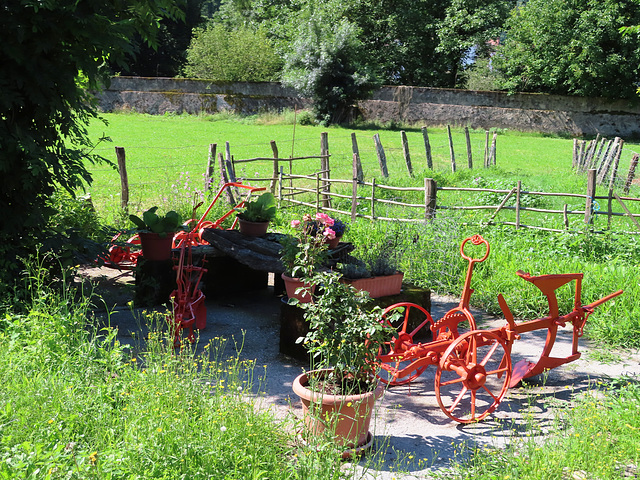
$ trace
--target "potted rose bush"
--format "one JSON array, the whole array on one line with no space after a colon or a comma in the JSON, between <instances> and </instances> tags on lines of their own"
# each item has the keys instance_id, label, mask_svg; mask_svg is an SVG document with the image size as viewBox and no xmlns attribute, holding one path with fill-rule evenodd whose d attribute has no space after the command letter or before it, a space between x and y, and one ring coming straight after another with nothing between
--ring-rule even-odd
<instances>
[{"instance_id":1,"label":"potted rose bush","mask_svg":"<svg viewBox=\"0 0 640 480\"><path fill-rule=\"evenodd\" d=\"M285 270L282 277L289 298L294 298L303 303L310 301L315 288L314 284L303 282L302 278L310 278L326 261L328 257L328 245L327 240L335 239L335 233L331 228L334 224L334 220L326 214L318 213L314 217L306 213L301 220L296 219L291 222L291 226L296 232L297 236L287 236L282 239L280 254Z\"/></svg>"},{"instance_id":2,"label":"potted rose bush","mask_svg":"<svg viewBox=\"0 0 640 480\"><path fill-rule=\"evenodd\" d=\"M376 356L384 342L393 337L395 331L389 326L392 322L381 322L382 310L378 307L370 307L368 294L340 281L342 276L336 271L317 272L305 281L321 286L322 292L307 303L300 305L304 310L304 317L309 325L309 332L297 341L303 343L310 355L312 370L299 375L293 383L293 390L301 398L307 430L315 434L329 432L340 446L359 450L367 447L373 442L369 429L375 401L384 391L377 378Z\"/></svg>"}]
</instances>

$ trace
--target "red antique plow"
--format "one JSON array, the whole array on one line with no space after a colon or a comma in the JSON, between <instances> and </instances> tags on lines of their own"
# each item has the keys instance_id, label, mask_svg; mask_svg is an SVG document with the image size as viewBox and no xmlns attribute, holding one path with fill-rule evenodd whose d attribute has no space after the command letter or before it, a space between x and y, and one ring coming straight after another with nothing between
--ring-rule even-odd
<instances>
[{"instance_id":1,"label":"red antique plow","mask_svg":"<svg viewBox=\"0 0 640 480\"><path fill-rule=\"evenodd\" d=\"M384 311L383 320L396 329L397 333L378 354L378 361L381 367L380 379L391 385L402 385L415 380L431 365L436 365L435 392L438 403L444 413L452 419L462 423L469 423L482 420L496 409L504 397L508 388L516 385L523 379L579 359L578 342L587 319L596 307L623 293L619 290L587 305L581 305L582 273L533 276L518 270L517 275L539 288L546 297L549 305L549 314L543 318L517 323L501 293L497 299L507 322L504 326L487 330L477 329L475 320L469 309L469 300L473 291L470 287L474 266L488 257L490 248L488 242L478 234L464 240L460 248L461 254L469 263L460 303L436 322L422 306L410 303L401 303L390 306ZM511 355L513 342L524 333L547 328L546 342L538 362L523 360L512 366ZM564 358L551 356L559 325L563 327L572 324L572 353ZM574 309L566 315L560 315L556 293L557 288L575 281ZM486 249L483 256L475 259L465 254L465 247L468 242ZM426 343L417 343L413 340L428 326L433 340ZM409 327L412 312L422 320L416 328ZM400 319L394 320L394 312L401 312Z\"/></svg>"}]
</instances>

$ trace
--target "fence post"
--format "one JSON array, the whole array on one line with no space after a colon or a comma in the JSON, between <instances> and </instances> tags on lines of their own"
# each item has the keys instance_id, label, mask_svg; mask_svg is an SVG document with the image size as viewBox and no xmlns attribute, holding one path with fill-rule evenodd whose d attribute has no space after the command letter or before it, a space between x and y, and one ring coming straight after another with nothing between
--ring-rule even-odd
<instances>
[{"instance_id":1,"label":"fence post","mask_svg":"<svg viewBox=\"0 0 640 480\"><path fill-rule=\"evenodd\" d=\"M521 186L521 182L520 179L517 183L516 198L516 230L519 229L520 225L520 202Z\"/></svg>"},{"instance_id":2,"label":"fence post","mask_svg":"<svg viewBox=\"0 0 640 480\"><path fill-rule=\"evenodd\" d=\"M234 161L233 157L230 152L230 143L226 141L225 146L225 157L226 155L225 163L227 170L228 181L233 183L237 182ZM237 187L233 187L233 193L234 194L229 195L230 201L235 204L234 197L238 200L240 199L240 195L239 191ZM227 190L231 191L232 189L231 187Z\"/></svg>"},{"instance_id":3,"label":"fence post","mask_svg":"<svg viewBox=\"0 0 640 480\"><path fill-rule=\"evenodd\" d=\"M569 226L568 213L568 204L564 204L563 211L563 217L565 230L568 230Z\"/></svg>"},{"instance_id":4,"label":"fence post","mask_svg":"<svg viewBox=\"0 0 640 480\"><path fill-rule=\"evenodd\" d=\"M465 133L467 149L468 163L468 168L471 169L473 168L472 151L470 135L468 127L465 127Z\"/></svg>"},{"instance_id":5,"label":"fence post","mask_svg":"<svg viewBox=\"0 0 640 480\"><path fill-rule=\"evenodd\" d=\"M115 147L119 173L121 182L121 208L126 212L128 212L129 190L128 181L128 177L126 169L126 158L125 151L124 147Z\"/></svg>"},{"instance_id":6,"label":"fence post","mask_svg":"<svg viewBox=\"0 0 640 480\"><path fill-rule=\"evenodd\" d=\"M279 169L278 176L278 208L280 208L282 203L282 193L283 187L282 183L283 175L283 168L282 165Z\"/></svg>"},{"instance_id":7,"label":"fence post","mask_svg":"<svg viewBox=\"0 0 640 480\"><path fill-rule=\"evenodd\" d=\"M600 141L600 136L598 133L595 140L594 139L592 145L588 152L587 159L586 157L584 168L585 170L593 167L592 166L592 165L598 144Z\"/></svg>"},{"instance_id":8,"label":"fence post","mask_svg":"<svg viewBox=\"0 0 640 480\"><path fill-rule=\"evenodd\" d=\"M606 138L602 137L599 148L592 161L589 167L587 168L596 168L596 165L599 164L600 158L601 157L604 146L607 142Z\"/></svg>"},{"instance_id":9,"label":"fence post","mask_svg":"<svg viewBox=\"0 0 640 480\"><path fill-rule=\"evenodd\" d=\"M581 164L583 156L586 143L586 141L580 141L579 143L579 147L576 162L576 171L579 171L578 172L582 170L582 166Z\"/></svg>"},{"instance_id":10,"label":"fence post","mask_svg":"<svg viewBox=\"0 0 640 480\"><path fill-rule=\"evenodd\" d=\"M437 200L437 185L436 181L432 178L424 178L425 200L425 220L430 220L436 217Z\"/></svg>"},{"instance_id":11,"label":"fence post","mask_svg":"<svg viewBox=\"0 0 640 480\"><path fill-rule=\"evenodd\" d=\"M623 139L620 139L617 151L614 156L613 165L610 178L609 189L612 190L614 186L619 164L620 157L622 152L624 141Z\"/></svg>"},{"instance_id":12,"label":"fence post","mask_svg":"<svg viewBox=\"0 0 640 480\"><path fill-rule=\"evenodd\" d=\"M220 168L221 181L222 185L223 185L229 182L229 179L227 173L227 169L225 165L225 161L222 152L218 153L218 157ZM227 198L229 204L234 205L236 204L233 193L230 188L226 188L225 191Z\"/></svg>"},{"instance_id":13,"label":"fence post","mask_svg":"<svg viewBox=\"0 0 640 480\"><path fill-rule=\"evenodd\" d=\"M431 170L433 170L433 164L430 144L426 125L421 128L422 132L425 146L425 150L427 162L427 168Z\"/></svg>"},{"instance_id":14,"label":"fence post","mask_svg":"<svg viewBox=\"0 0 640 480\"><path fill-rule=\"evenodd\" d=\"M376 133L373 137L374 139L376 150L377 155L382 175L386 178L388 177L388 172L386 160L386 156L382 145L380 139L379 134Z\"/></svg>"},{"instance_id":15,"label":"fence post","mask_svg":"<svg viewBox=\"0 0 640 480\"><path fill-rule=\"evenodd\" d=\"M636 152L633 156L631 161L627 178L624 188L624 194L628 194L631 185L635 176L635 171L638 163L639 157L639 156Z\"/></svg>"},{"instance_id":16,"label":"fence post","mask_svg":"<svg viewBox=\"0 0 640 480\"><path fill-rule=\"evenodd\" d=\"M596 185L596 169L589 169L587 173L587 181L588 179L587 188L585 208L585 214L584 223L589 225L592 221L592 215L593 203L595 195Z\"/></svg>"},{"instance_id":17,"label":"fence post","mask_svg":"<svg viewBox=\"0 0 640 480\"><path fill-rule=\"evenodd\" d=\"M456 166L454 150L451 131L450 125L447 125L448 136L449 140L450 155L451 159L451 164L452 172L455 173L456 171Z\"/></svg>"},{"instance_id":18,"label":"fence post","mask_svg":"<svg viewBox=\"0 0 640 480\"><path fill-rule=\"evenodd\" d=\"M489 167L489 133L490 133L487 129L485 132L485 140L484 161L484 167L487 168Z\"/></svg>"},{"instance_id":19,"label":"fence post","mask_svg":"<svg viewBox=\"0 0 640 480\"><path fill-rule=\"evenodd\" d=\"M601 184L608 173L612 162L617 152L619 142L621 141L620 137L615 137L611 149L607 153L606 157L604 158L600 169L598 170L597 179L598 184Z\"/></svg>"},{"instance_id":20,"label":"fence post","mask_svg":"<svg viewBox=\"0 0 640 480\"><path fill-rule=\"evenodd\" d=\"M489 165L496 165L496 150L497 136L497 132L494 132L492 139L491 146L489 162Z\"/></svg>"},{"instance_id":21,"label":"fence post","mask_svg":"<svg viewBox=\"0 0 640 480\"><path fill-rule=\"evenodd\" d=\"M375 219L375 192L376 182L374 177L372 180L372 184L371 203L371 215L372 219Z\"/></svg>"},{"instance_id":22,"label":"fence post","mask_svg":"<svg viewBox=\"0 0 640 480\"><path fill-rule=\"evenodd\" d=\"M352 145L352 151L354 156L354 160L356 163L357 172L356 177L358 182L364 182L364 176L362 168L361 159L360 160L359 150L355 133L351 133Z\"/></svg>"},{"instance_id":23,"label":"fence post","mask_svg":"<svg viewBox=\"0 0 640 480\"><path fill-rule=\"evenodd\" d=\"M403 154L407 167L409 175L413 178L413 172L410 155L409 150L408 140L405 131L401 131L401 135Z\"/></svg>"},{"instance_id":24,"label":"fence post","mask_svg":"<svg viewBox=\"0 0 640 480\"><path fill-rule=\"evenodd\" d=\"M353 166L352 170L353 176L352 183L351 216L351 220L352 224L355 221L356 215L357 189L359 180L358 177L359 171L358 167L360 166L358 153L353 152ZM354 138L354 136L351 137Z\"/></svg>"},{"instance_id":25,"label":"fence post","mask_svg":"<svg viewBox=\"0 0 640 480\"><path fill-rule=\"evenodd\" d=\"M215 172L215 164L217 144L213 143L209 145L209 151L207 163L207 168L205 174L205 180L204 191L207 192L211 189L212 184L212 180L214 176Z\"/></svg>"},{"instance_id":26,"label":"fence post","mask_svg":"<svg viewBox=\"0 0 640 480\"><path fill-rule=\"evenodd\" d=\"M576 169L578 150L578 142L577 138L574 138L573 141L573 147L572 164L572 168Z\"/></svg>"},{"instance_id":27,"label":"fence post","mask_svg":"<svg viewBox=\"0 0 640 480\"><path fill-rule=\"evenodd\" d=\"M330 183L326 180L330 179L329 147L328 140L328 132L321 132L321 167L323 180L322 185L323 196L322 201L322 205L326 208L330 208L331 204L330 196L326 194L330 191Z\"/></svg>"},{"instance_id":28,"label":"fence post","mask_svg":"<svg viewBox=\"0 0 640 480\"><path fill-rule=\"evenodd\" d=\"M271 140L270 143L274 158L273 163L273 177L270 186L270 190L272 194L275 192L275 185L280 172L278 160L279 157L278 148L275 140Z\"/></svg>"}]
</instances>

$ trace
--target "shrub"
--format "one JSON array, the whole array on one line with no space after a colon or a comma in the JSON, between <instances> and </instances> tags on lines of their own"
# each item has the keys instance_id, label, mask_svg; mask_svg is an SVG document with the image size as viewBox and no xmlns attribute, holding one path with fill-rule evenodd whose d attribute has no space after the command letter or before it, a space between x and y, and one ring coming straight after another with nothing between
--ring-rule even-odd
<instances>
[{"instance_id":1,"label":"shrub","mask_svg":"<svg viewBox=\"0 0 640 480\"><path fill-rule=\"evenodd\" d=\"M187 51L187 63L183 71L186 76L227 82L248 81L256 82L273 80L277 78L282 62L262 29L255 30L247 27L241 27L231 32L221 25L210 25L206 28L197 30Z\"/></svg>"}]
</instances>

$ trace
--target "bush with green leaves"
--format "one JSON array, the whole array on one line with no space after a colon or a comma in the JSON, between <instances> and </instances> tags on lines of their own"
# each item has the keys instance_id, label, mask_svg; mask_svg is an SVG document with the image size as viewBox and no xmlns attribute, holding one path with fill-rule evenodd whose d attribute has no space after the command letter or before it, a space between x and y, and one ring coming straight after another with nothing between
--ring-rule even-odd
<instances>
[{"instance_id":1,"label":"bush with green leaves","mask_svg":"<svg viewBox=\"0 0 640 480\"><path fill-rule=\"evenodd\" d=\"M105 160L94 152L95 141L89 138L86 126L98 113L92 93L108 83L107 62L123 64L126 54L133 52L132 38L137 35L145 41L152 43L157 33L159 20L163 17L178 19L185 17L178 4L171 0L135 0L128 2L109 0L89 0L78 2L23 0L3 0L0 27L3 37L0 47L0 158L0 210L4 213L0 226L0 283L12 282L21 267L19 259L28 257L49 234L46 228L49 219L55 212L48 200L57 189L77 192L92 181L87 165Z\"/></svg>"},{"instance_id":2,"label":"bush with green leaves","mask_svg":"<svg viewBox=\"0 0 640 480\"><path fill-rule=\"evenodd\" d=\"M184 68L184 75L195 78L201 78L225 82L255 82L275 80L278 76L282 65L282 61L275 51L270 41L263 30L238 25L233 31L220 24L211 24L207 27L196 30L187 52L187 62Z\"/></svg>"},{"instance_id":3,"label":"bush with green leaves","mask_svg":"<svg viewBox=\"0 0 640 480\"><path fill-rule=\"evenodd\" d=\"M341 9L332 1L325 5L310 4L298 14L297 20L299 24L297 33L285 57L285 63L282 80L285 84L293 87L313 100L313 111L317 121L323 124L338 123L349 120L352 115L351 110L357 100L365 98L371 93L377 82L372 70L367 64L362 42L358 39L359 31L356 25L340 14Z\"/></svg>"}]
</instances>

